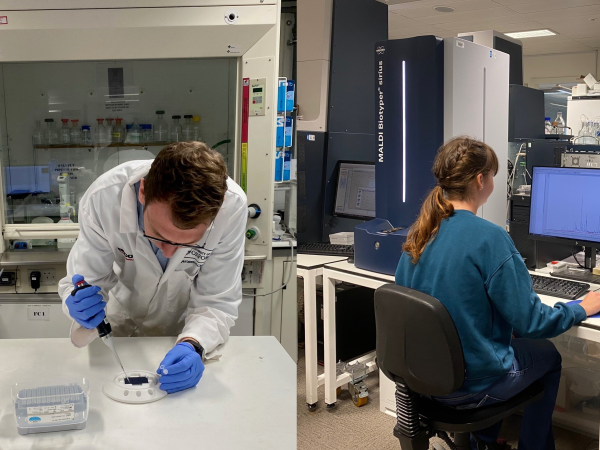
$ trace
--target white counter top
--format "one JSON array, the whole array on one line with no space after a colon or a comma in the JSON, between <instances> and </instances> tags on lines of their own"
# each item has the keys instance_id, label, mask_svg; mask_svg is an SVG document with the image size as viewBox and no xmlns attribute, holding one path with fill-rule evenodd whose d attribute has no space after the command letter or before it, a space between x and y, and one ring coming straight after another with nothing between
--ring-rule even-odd
<instances>
[{"instance_id":1,"label":"white counter top","mask_svg":"<svg viewBox=\"0 0 600 450\"><path fill-rule=\"evenodd\" d=\"M389 275L357 268L354 264L347 261L341 261L327 264L326 267L328 269L336 270L349 273L360 276L365 276L367 277L384 281L391 283L395 283L395 275Z\"/></svg>"},{"instance_id":2,"label":"white counter top","mask_svg":"<svg viewBox=\"0 0 600 450\"><path fill-rule=\"evenodd\" d=\"M324 266L324 265L340 261L344 261L348 257L340 256L317 255L311 254L297 254L297 267L305 269L312 269Z\"/></svg>"},{"instance_id":3,"label":"white counter top","mask_svg":"<svg viewBox=\"0 0 600 450\"><path fill-rule=\"evenodd\" d=\"M202 379L196 388L169 395L160 401L138 405L117 403L102 394L102 385L121 371L109 350L99 339L83 350L73 347L69 339L46 339L0 340L2 367L0 371L0 450L34 449L54 450L137 449L183 450L192 449L296 449L296 365L274 337L232 337L222 348L220 361L207 362ZM90 409L86 430L18 436L11 393L12 384L21 381L56 378L63 376L88 378L90 384ZM126 370L155 370L166 353L174 345L175 337L162 338L115 338L115 344Z\"/></svg>"}]
</instances>

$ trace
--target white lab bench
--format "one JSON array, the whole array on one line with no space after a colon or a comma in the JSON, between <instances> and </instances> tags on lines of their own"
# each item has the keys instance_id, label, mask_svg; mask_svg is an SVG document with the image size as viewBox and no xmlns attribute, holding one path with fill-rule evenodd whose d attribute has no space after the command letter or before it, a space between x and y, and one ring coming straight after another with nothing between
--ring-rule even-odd
<instances>
[{"instance_id":1,"label":"white lab bench","mask_svg":"<svg viewBox=\"0 0 600 450\"><path fill-rule=\"evenodd\" d=\"M323 377L317 377L317 319L316 296L316 282L318 277L323 275L323 266L326 264L344 260L348 258L342 257L317 255L303 254L299 254L297 258L297 277L301 277L304 281L304 308L305 330L305 350L306 372L306 402L311 408L315 407L318 399L317 394L317 390L318 386L323 384Z\"/></svg>"},{"instance_id":2,"label":"white lab bench","mask_svg":"<svg viewBox=\"0 0 600 450\"><path fill-rule=\"evenodd\" d=\"M328 407L333 407L337 400L336 388L349 382L351 378L349 374L336 375L336 362L335 303L335 281L341 281L373 289L389 283L394 283L394 277L387 275L356 268L354 264L347 261L341 261L325 265L323 271L323 307L324 329L324 361L325 371L322 377L323 383L318 382L325 385L325 402ZM368 373L377 370L375 362L375 352L373 351L355 360L367 365Z\"/></svg>"},{"instance_id":3,"label":"white lab bench","mask_svg":"<svg viewBox=\"0 0 600 450\"><path fill-rule=\"evenodd\" d=\"M123 404L109 399L102 392L102 384L113 379L120 370L110 350L99 340L82 349L75 348L68 339L48 339L0 340L3 368L0 372L0 450L36 449L55 450L134 449L194 449L199 448L222 449L296 449L296 365L274 337L232 337L221 349L221 360L207 362L204 374L197 387L169 395L157 402L145 404ZM20 381L49 379L63 376L88 378L90 385L90 406L87 426L84 430L37 434L24 436L18 435L14 417L14 407L11 397L12 384ZM126 370L154 370L175 341L173 337L115 338L115 344Z\"/></svg>"}]
</instances>

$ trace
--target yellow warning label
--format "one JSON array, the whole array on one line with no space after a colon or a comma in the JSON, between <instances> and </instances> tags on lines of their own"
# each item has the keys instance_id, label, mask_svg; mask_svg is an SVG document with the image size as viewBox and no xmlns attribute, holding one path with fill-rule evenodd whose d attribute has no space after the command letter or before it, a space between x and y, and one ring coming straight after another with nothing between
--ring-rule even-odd
<instances>
[{"instance_id":1,"label":"yellow warning label","mask_svg":"<svg viewBox=\"0 0 600 450\"><path fill-rule=\"evenodd\" d=\"M245 193L247 193L247 166L248 148L248 144L246 143L242 143L242 150L241 173L241 186Z\"/></svg>"}]
</instances>

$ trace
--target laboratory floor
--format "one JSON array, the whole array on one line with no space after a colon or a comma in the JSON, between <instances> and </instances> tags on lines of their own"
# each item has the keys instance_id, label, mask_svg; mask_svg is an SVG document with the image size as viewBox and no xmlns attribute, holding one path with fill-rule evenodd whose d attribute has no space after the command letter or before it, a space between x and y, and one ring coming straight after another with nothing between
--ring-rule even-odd
<instances>
[{"instance_id":1,"label":"laboratory floor","mask_svg":"<svg viewBox=\"0 0 600 450\"><path fill-rule=\"evenodd\" d=\"M378 372L371 373L366 382L369 389L369 402L360 408L354 407L347 389L343 389L335 408L331 411L325 408L323 387L319 387L319 401L317 410L313 412L308 411L305 398L305 369L304 350L299 348L299 355L297 379L298 387L297 416L298 450L310 450L317 448L325 450L358 449L399 450L399 443L392 433L396 419L379 412L379 393ZM598 440L554 426L556 450L595 450L599 448ZM516 450L521 417L512 416L504 422L501 434ZM323 368L319 366L319 373L323 373Z\"/></svg>"}]
</instances>

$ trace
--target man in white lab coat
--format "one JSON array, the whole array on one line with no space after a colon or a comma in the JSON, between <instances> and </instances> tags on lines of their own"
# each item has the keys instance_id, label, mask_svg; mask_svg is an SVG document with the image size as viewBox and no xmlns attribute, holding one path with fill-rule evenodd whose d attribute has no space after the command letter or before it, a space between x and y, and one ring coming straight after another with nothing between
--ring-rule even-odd
<instances>
[{"instance_id":1,"label":"man in white lab coat","mask_svg":"<svg viewBox=\"0 0 600 450\"><path fill-rule=\"evenodd\" d=\"M80 234L68 258L67 276L58 283L64 312L74 319L71 329L71 340L76 347L86 346L98 336L96 326L107 316L115 336L178 336L177 343L160 365L171 369L161 377L161 387L169 393L195 386L202 375L204 357L227 340L242 298L241 275L244 257L244 236L247 214L247 201L243 190L227 176L226 166L220 154L199 142L183 142L166 146L153 161L133 161L122 164L100 176L88 189L79 205ZM73 297L72 276L79 273L93 288L79 290Z\"/></svg>"}]
</instances>

